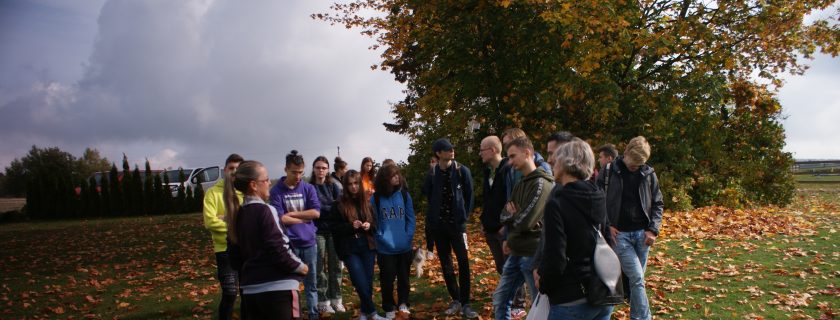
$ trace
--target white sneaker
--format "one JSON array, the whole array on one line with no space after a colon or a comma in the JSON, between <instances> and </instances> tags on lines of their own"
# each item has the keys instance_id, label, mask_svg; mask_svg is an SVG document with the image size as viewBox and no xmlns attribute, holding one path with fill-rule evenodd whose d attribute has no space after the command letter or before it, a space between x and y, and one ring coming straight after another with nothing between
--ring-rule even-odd
<instances>
[{"instance_id":1,"label":"white sneaker","mask_svg":"<svg viewBox=\"0 0 840 320\"><path fill-rule=\"evenodd\" d=\"M385 313L385 318L390 319L395 319L396 317L396 312L394 311L390 311Z\"/></svg>"},{"instance_id":2,"label":"white sneaker","mask_svg":"<svg viewBox=\"0 0 840 320\"><path fill-rule=\"evenodd\" d=\"M367 316L367 319L370 320L387 320L389 319L380 316L375 312Z\"/></svg>"},{"instance_id":3,"label":"white sneaker","mask_svg":"<svg viewBox=\"0 0 840 320\"><path fill-rule=\"evenodd\" d=\"M410 311L406 304L401 304L398 309L399 312L407 314L410 314Z\"/></svg>"},{"instance_id":4,"label":"white sneaker","mask_svg":"<svg viewBox=\"0 0 840 320\"><path fill-rule=\"evenodd\" d=\"M461 305L459 301L453 301L450 305L448 309L443 312L447 315L456 315L460 312L461 308Z\"/></svg>"},{"instance_id":5,"label":"white sneaker","mask_svg":"<svg viewBox=\"0 0 840 320\"><path fill-rule=\"evenodd\" d=\"M335 300L331 300L331 304L335 312L343 313L347 311L343 305L342 299L333 299Z\"/></svg>"},{"instance_id":6,"label":"white sneaker","mask_svg":"<svg viewBox=\"0 0 840 320\"><path fill-rule=\"evenodd\" d=\"M325 302L319 302L318 304L318 308L317 308L320 313L335 314L336 312L332 307L329 300Z\"/></svg>"}]
</instances>

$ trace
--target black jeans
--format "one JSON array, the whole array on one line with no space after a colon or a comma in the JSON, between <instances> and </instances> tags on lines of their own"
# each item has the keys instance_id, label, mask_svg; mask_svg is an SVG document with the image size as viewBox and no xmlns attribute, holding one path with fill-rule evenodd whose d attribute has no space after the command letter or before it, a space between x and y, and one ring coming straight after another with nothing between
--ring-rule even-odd
<instances>
[{"instance_id":1,"label":"black jeans","mask_svg":"<svg viewBox=\"0 0 840 320\"><path fill-rule=\"evenodd\" d=\"M249 311L247 320L276 319L280 319L287 320L300 318L300 311L297 307L299 300L298 291L270 291L256 294L243 294L243 300Z\"/></svg>"},{"instance_id":2,"label":"black jeans","mask_svg":"<svg viewBox=\"0 0 840 320\"><path fill-rule=\"evenodd\" d=\"M445 225L443 226L437 226L432 232L434 235L434 240L448 292L453 300L458 301L463 305L470 303L470 285L471 277L469 263L469 259L467 251L466 234L461 232L459 226ZM452 250L455 253L458 264L458 280L456 281L454 269L451 256Z\"/></svg>"},{"instance_id":3,"label":"black jeans","mask_svg":"<svg viewBox=\"0 0 840 320\"><path fill-rule=\"evenodd\" d=\"M397 305L404 304L409 305L409 295L410 287L409 280L410 268L413 258L411 249L404 253L392 255L378 253L378 261L380 273L380 281L382 301L382 307L385 312L395 311ZM395 277L397 281L397 291L398 299L396 303L394 302L393 287Z\"/></svg>"},{"instance_id":4,"label":"black jeans","mask_svg":"<svg viewBox=\"0 0 840 320\"><path fill-rule=\"evenodd\" d=\"M222 295L218 310L219 319L223 320L232 319L232 316L237 296L239 292L238 285L238 272L231 266L229 257L227 252L216 252L215 254L217 267L217 277L220 283L220 287ZM244 319L245 308L243 303L240 303L240 310Z\"/></svg>"}]
</instances>

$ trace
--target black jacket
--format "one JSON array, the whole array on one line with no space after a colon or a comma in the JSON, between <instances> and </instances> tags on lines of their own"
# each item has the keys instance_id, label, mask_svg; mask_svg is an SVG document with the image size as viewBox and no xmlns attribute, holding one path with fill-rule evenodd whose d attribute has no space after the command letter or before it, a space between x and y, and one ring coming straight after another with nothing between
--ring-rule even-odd
<instances>
[{"instance_id":1,"label":"black jacket","mask_svg":"<svg viewBox=\"0 0 840 320\"><path fill-rule=\"evenodd\" d=\"M316 190L320 205L320 214L319 218L314 220L315 225L317 229L317 233L322 235L332 233L328 224L328 217L332 209L340 195L341 191L340 185L334 182L330 182L323 184L318 184L312 183Z\"/></svg>"},{"instance_id":2,"label":"black jacket","mask_svg":"<svg viewBox=\"0 0 840 320\"><path fill-rule=\"evenodd\" d=\"M466 232L466 222L468 219L468 215L472 212L474 204L473 199L473 184L471 173L468 167L453 160L449 170L449 176L445 177L437 164L432 173L427 175L421 192L428 198L428 208L426 220L427 223L426 228L438 228L443 227L440 217L440 210L443 199L441 183L450 183L453 194L452 201L452 213L456 226L460 228L462 232Z\"/></svg>"},{"instance_id":3,"label":"black jacket","mask_svg":"<svg viewBox=\"0 0 840 320\"><path fill-rule=\"evenodd\" d=\"M513 188L512 177L510 173L512 169L507 158L503 158L496 169L493 178L494 183L490 186L490 175L494 173L492 168L486 167L484 171L483 190L483 203L482 212L480 218L484 232L492 233L497 232L503 226L500 220L500 216L505 205L510 197Z\"/></svg>"},{"instance_id":4,"label":"black jacket","mask_svg":"<svg viewBox=\"0 0 840 320\"><path fill-rule=\"evenodd\" d=\"M363 237L367 238L370 250L375 248L373 239L373 235L375 231L373 224L367 232L360 229L353 228L352 221L347 220L340 210L338 201L331 208L327 223L332 233L334 245L338 256L342 261L351 254L351 245L354 241L354 238ZM359 221L374 223L374 221L364 221L364 218Z\"/></svg>"},{"instance_id":5,"label":"black jacket","mask_svg":"<svg viewBox=\"0 0 840 320\"><path fill-rule=\"evenodd\" d=\"M648 226L644 229L652 232L657 236L659 233L664 205L662 194L658 183L658 179L653 167L646 164L639 168L642 176L642 182L639 187L639 194L641 201L641 207L645 214L648 220ZM606 193L607 210L607 214L610 225L617 227L621 210L622 196L622 181L620 167L617 161L623 161L623 157L620 156L611 163L609 170L604 170L598 175L597 184L601 190L605 190L606 179L609 175L609 187Z\"/></svg>"},{"instance_id":6,"label":"black jacket","mask_svg":"<svg viewBox=\"0 0 840 320\"><path fill-rule=\"evenodd\" d=\"M581 284L592 274L591 258L596 244L592 225L601 225L602 235L607 233L605 196L592 181L576 181L554 189L553 193L545 209L544 218L544 229L545 245L543 249L543 256L548 258L542 260L538 267L540 278L540 292L547 294L552 305L574 301L584 297Z\"/></svg>"},{"instance_id":7,"label":"black jacket","mask_svg":"<svg viewBox=\"0 0 840 320\"><path fill-rule=\"evenodd\" d=\"M291 251L289 239L281 228L277 215L269 205L258 199L246 198L244 205L239 209L236 227L239 236L238 243L232 243L228 237L228 251L232 267L240 273L240 284L244 286L283 280L289 280L300 281L304 277L297 272L303 262Z\"/></svg>"}]
</instances>

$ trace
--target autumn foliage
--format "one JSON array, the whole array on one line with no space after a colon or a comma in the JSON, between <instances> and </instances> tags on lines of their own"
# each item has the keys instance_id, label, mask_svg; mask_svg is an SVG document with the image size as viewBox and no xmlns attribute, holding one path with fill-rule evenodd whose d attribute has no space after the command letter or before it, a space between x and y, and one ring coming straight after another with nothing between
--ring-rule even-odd
<instances>
[{"instance_id":1,"label":"autumn foliage","mask_svg":"<svg viewBox=\"0 0 840 320\"><path fill-rule=\"evenodd\" d=\"M785 205L793 198L793 182L787 170L792 163L791 155L782 151L785 135L780 123L782 109L775 96L782 72L802 74L806 67L799 61L819 51L837 56L840 33L835 16L828 21L818 20L805 25L804 16L830 6L833 1L696 1L692 0L470 1L360 0L333 5L330 12L312 14L313 18L356 29L377 40L373 48L381 50L381 62L372 68L390 71L406 87L403 100L391 105L395 122L384 124L388 130L406 135L412 140L411 174L423 174L432 140L445 135L451 138L462 161L475 170L482 167L475 155L481 137L512 127L522 127L539 146L552 131L567 130L596 146L607 142L619 145L638 135L645 135L654 147L651 162L658 172L668 208L688 208L717 204L735 208L749 203Z\"/></svg>"}]
</instances>

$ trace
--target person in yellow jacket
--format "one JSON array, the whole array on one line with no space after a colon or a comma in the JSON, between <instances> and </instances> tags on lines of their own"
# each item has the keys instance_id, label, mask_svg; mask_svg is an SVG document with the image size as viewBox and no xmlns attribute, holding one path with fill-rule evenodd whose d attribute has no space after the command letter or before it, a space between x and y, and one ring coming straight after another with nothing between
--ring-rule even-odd
<instances>
[{"instance_id":1,"label":"person in yellow jacket","mask_svg":"<svg viewBox=\"0 0 840 320\"><path fill-rule=\"evenodd\" d=\"M206 191L203 201L203 212L205 228L210 231L212 237L217 267L217 276L220 282L222 296L218 310L218 319L232 319L233 310L238 292L238 272L231 265L227 250L227 225L225 221L224 186L224 179L220 179L215 185ZM225 162L224 174L225 180L234 173L244 158L237 154L230 154ZM244 195L237 191L237 195L241 204ZM241 319L245 319L245 310L241 309Z\"/></svg>"}]
</instances>

